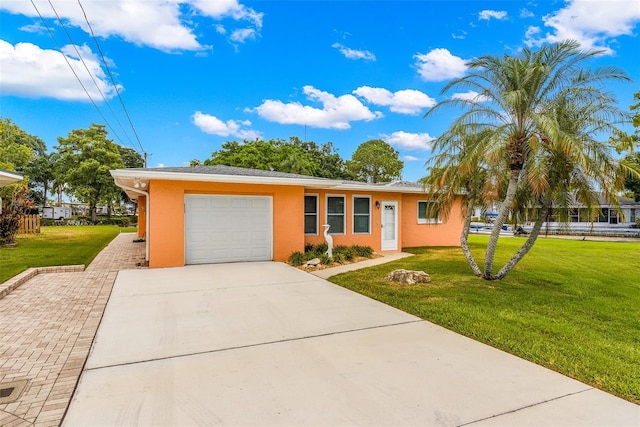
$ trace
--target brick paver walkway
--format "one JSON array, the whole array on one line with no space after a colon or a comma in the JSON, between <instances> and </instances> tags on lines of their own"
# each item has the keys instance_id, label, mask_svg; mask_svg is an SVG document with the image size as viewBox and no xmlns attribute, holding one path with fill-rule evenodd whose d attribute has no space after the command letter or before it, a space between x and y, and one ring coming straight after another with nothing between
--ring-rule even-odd
<instances>
[{"instance_id":1,"label":"brick paver walkway","mask_svg":"<svg viewBox=\"0 0 640 427\"><path fill-rule=\"evenodd\" d=\"M134 234L126 233L118 236L97 256L84 272L56 272L37 275L0 300L0 393L5 384L28 380L17 402L0 403L0 427L31 426L58 426L61 422L77 383L90 349L116 277L119 270L135 268L144 260L145 248L144 243L133 243Z\"/></svg>"}]
</instances>

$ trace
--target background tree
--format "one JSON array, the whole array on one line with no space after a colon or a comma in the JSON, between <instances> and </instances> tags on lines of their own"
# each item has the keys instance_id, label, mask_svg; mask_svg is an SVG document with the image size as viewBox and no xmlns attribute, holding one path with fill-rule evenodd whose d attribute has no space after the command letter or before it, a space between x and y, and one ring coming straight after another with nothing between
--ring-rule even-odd
<instances>
[{"instance_id":1,"label":"background tree","mask_svg":"<svg viewBox=\"0 0 640 427\"><path fill-rule=\"evenodd\" d=\"M42 142L39 138L30 135L20 128L9 119L0 119L0 168L5 170L22 172L24 167L27 165L29 161L35 157L36 153L33 146L35 146L39 149L39 143Z\"/></svg>"},{"instance_id":2,"label":"background tree","mask_svg":"<svg viewBox=\"0 0 640 427\"><path fill-rule=\"evenodd\" d=\"M625 182L625 188L633 194L635 201L640 202L640 178L638 174L640 174L640 152L638 152L633 155L630 155L625 158L626 164L630 169L633 168L637 173L637 174L630 172L626 175Z\"/></svg>"},{"instance_id":3,"label":"background tree","mask_svg":"<svg viewBox=\"0 0 640 427\"><path fill-rule=\"evenodd\" d=\"M625 179L625 188L633 194L635 201L640 201L640 152L636 152L635 154L629 155L625 158L625 165L629 167L630 170ZM633 95L636 103L631 106L630 109L633 115L633 125L635 129L634 133L630 137L637 146L640 145L640 90Z\"/></svg>"},{"instance_id":4,"label":"background tree","mask_svg":"<svg viewBox=\"0 0 640 427\"><path fill-rule=\"evenodd\" d=\"M201 162L195 159L190 162L190 166L209 165L222 165L274 171L337 179L347 178L348 174L345 169L343 160L330 142L319 146L313 141L302 141L296 137L291 137L289 141L279 140L270 140L266 141L258 139L244 142L232 141L225 142L220 150L212 152L212 157Z\"/></svg>"},{"instance_id":5,"label":"background tree","mask_svg":"<svg viewBox=\"0 0 640 427\"><path fill-rule=\"evenodd\" d=\"M141 168L145 166L145 162L143 156L138 153L135 149L118 145L118 149L121 158L126 168ZM121 189L118 202L119 201L125 204L129 204L133 206L134 214L137 214L137 202L131 200L125 191Z\"/></svg>"},{"instance_id":6,"label":"background tree","mask_svg":"<svg viewBox=\"0 0 640 427\"><path fill-rule=\"evenodd\" d=\"M4 141L10 141L15 144L27 147L32 151L34 155L39 156L46 154L46 145L43 140L36 136L29 134L14 123L13 123L11 119L5 118L0 118L0 139Z\"/></svg>"},{"instance_id":7,"label":"background tree","mask_svg":"<svg viewBox=\"0 0 640 427\"><path fill-rule=\"evenodd\" d=\"M0 121L0 169L6 170L12 172L18 172L25 175L24 170L27 165L35 156L34 147L39 148L40 139L28 134L9 119L2 118ZM27 176L25 176L25 181L0 188L0 198L4 200L12 200L14 192L27 181Z\"/></svg>"},{"instance_id":8,"label":"background tree","mask_svg":"<svg viewBox=\"0 0 640 427\"><path fill-rule=\"evenodd\" d=\"M126 168L144 168L144 158L139 152L132 148L126 147L120 146L122 145L117 145L118 150L121 158Z\"/></svg>"},{"instance_id":9,"label":"background tree","mask_svg":"<svg viewBox=\"0 0 640 427\"><path fill-rule=\"evenodd\" d=\"M539 51L523 50L519 55L484 56L468 63L469 74L448 84L441 92L472 90L479 94L475 99L448 99L427 112L426 117L443 106L460 106L466 108L445 133L435 140L434 151L463 165L473 163L478 155L482 155L488 172L483 187L483 200L500 197L500 208L486 249L483 276L487 280L501 279L527 252L537 236L532 236L497 275L493 273L495 252L502 227L510 213L516 212L520 207L516 194L523 185L536 196L536 203L552 203L557 200L553 193L565 193L575 184L573 174L584 173L603 187L599 188L610 196L619 187L621 170L611 154L616 150L629 150L633 145L612 147L610 143L598 143L590 135L617 132L616 126L628 117L615 107L615 102L602 88L602 83L610 79L629 80L623 71L613 67L604 67L593 71L583 68L584 62L604 52L597 50L581 51L576 41L566 41L542 47ZM541 167L545 162L562 160L570 162L566 167L564 176L553 177L550 171ZM603 165L602 175L595 175L594 165L587 163L591 155ZM501 184L506 182L506 188L501 192ZM598 191L593 187L588 187L591 192Z\"/></svg>"},{"instance_id":10,"label":"background tree","mask_svg":"<svg viewBox=\"0 0 640 427\"><path fill-rule=\"evenodd\" d=\"M113 179L109 173L110 169L124 168L125 164L122 160L118 146L111 140L107 138L107 132L104 125L93 124L87 129L77 129L70 132L66 138L59 137L57 149L60 157L58 163L61 176L72 194L80 200L88 204L92 221L96 221L96 208L99 203L112 200L120 195L120 189L115 184Z\"/></svg>"},{"instance_id":11,"label":"background tree","mask_svg":"<svg viewBox=\"0 0 640 427\"><path fill-rule=\"evenodd\" d=\"M46 206L48 193L54 184L56 177L55 172L56 162L58 157L56 153L40 155L31 160L24 170L29 179L29 186L31 197L37 205Z\"/></svg>"},{"instance_id":12,"label":"background tree","mask_svg":"<svg viewBox=\"0 0 640 427\"><path fill-rule=\"evenodd\" d=\"M397 158L400 153L383 140L370 140L361 144L354 152L350 161L347 162L347 170L353 175L355 179L371 183L390 182L397 179L400 179L403 167L403 162Z\"/></svg>"}]
</instances>

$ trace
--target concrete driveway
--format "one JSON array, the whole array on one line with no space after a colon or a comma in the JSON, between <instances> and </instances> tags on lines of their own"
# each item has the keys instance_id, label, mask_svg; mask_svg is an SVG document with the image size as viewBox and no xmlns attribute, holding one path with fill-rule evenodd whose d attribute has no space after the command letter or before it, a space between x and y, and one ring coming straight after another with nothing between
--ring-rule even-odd
<instances>
[{"instance_id":1,"label":"concrete driveway","mask_svg":"<svg viewBox=\"0 0 640 427\"><path fill-rule=\"evenodd\" d=\"M433 425L454 426L471 425L634 425L640 425L640 407L531 363L466 338L281 263L263 262L193 266L171 269L120 271L92 349L63 426L165 425L170 426L207 425Z\"/></svg>"}]
</instances>

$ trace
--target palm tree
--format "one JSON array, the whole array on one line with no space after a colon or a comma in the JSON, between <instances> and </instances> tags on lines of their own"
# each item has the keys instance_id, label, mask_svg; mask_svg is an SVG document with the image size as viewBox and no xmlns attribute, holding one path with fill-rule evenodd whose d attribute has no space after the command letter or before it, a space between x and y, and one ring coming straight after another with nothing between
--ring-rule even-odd
<instances>
[{"instance_id":1,"label":"palm tree","mask_svg":"<svg viewBox=\"0 0 640 427\"><path fill-rule=\"evenodd\" d=\"M585 175L585 182L600 181L607 193L619 179L616 174L619 169L612 157L607 143L596 143L589 131L610 132L619 124L627 119L626 115L614 106L615 100L600 88L602 82L612 79L629 80L624 72L614 66L588 70L582 67L584 62L604 52L600 50L581 51L576 41L566 41L542 47L539 51L524 50L517 56L485 56L469 62L469 75L451 82L442 91L469 89L479 94L473 99L448 99L427 112L426 117L444 106L463 106L465 110L435 142L434 149L441 152L456 152L456 147L462 140L465 145L454 158L462 165L468 166L478 161L477 156L481 154L488 173L484 183L484 197L500 194L501 183L505 183L498 214L493 225L485 257L483 277L488 280L501 279L526 254L537 238L537 233L532 233L524 246L497 275L493 273L495 253L501 230L509 214L519 208L516 193L524 180L529 190L535 190L537 203L546 202L553 190L548 180L554 174L543 175L541 167L543 159L548 162L553 153L566 155ZM592 175L596 172L589 162L588 156L594 156L595 162L611 166L601 170L598 178ZM570 122L557 115L561 108L574 119L582 122ZM557 186L567 189L570 181L558 179ZM597 114L591 119L589 113Z\"/></svg>"}]
</instances>

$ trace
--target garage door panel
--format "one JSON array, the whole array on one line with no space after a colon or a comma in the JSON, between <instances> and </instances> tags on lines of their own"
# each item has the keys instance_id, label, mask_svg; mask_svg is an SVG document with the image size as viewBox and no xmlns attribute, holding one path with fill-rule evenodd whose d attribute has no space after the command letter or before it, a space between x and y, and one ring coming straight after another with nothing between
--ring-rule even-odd
<instances>
[{"instance_id":1,"label":"garage door panel","mask_svg":"<svg viewBox=\"0 0 640 427\"><path fill-rule=\"evenodd\" d=\"M186 195L185 200L185 241L186 264L192 264L243 261L259 261L272 259L272 197L260 196Z\"/></svg>"},{"instance_id":2,"label":"garage door panel","mask_svg":"<svg viewBox=\"0 0 640 427\"><path fill-rule=\"evenodd\" d=\"M251 239L257 242L267 242L269 237L266 232L259 231L255 231L251 233Z\"/></svg>"},{"instance_id":3,"label":"garage door panel","mask_svg":"<svg viewBox=\"0 0 640 427\"><path fill-rule=\"evenodd\" d=\"M206 234L204 233L188 233L187 237L187 241L188 240L194 243L202 243L206 242L207 238Z\"/></svg>"},{"instance_id":4,"label":"garage door panel","mask_svg":"<svg viewBox=\"0 0 640 427\"><path fill-rule=\"evenodd\" d=\"M239 242L242 244L247 241L249 240L249 233L243 230L234 230L231 235L231 237L232 243Z\"/></svg>"}]
</instances>

